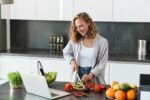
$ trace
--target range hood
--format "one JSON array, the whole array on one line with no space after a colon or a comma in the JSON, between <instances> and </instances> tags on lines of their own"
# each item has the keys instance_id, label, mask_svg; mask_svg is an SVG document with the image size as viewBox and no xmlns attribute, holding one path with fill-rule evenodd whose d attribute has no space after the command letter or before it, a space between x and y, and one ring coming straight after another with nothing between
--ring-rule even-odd
<instances>
[{"instance_id":1,"label":"range hood","mask_svg":"<svg viewBox=\"0 0 150 100\"><path fill-rule=\"evenodd\" d=\"M13 0L0 0L0 4L13 4Z\"/></svg>"}]
</instances>

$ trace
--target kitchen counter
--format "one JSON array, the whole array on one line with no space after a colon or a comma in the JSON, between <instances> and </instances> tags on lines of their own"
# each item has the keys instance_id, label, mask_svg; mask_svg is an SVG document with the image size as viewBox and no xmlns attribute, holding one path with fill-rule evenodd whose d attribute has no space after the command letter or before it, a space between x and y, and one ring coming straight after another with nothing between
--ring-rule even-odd
<instances>
[{"instance_id":1,"label":"kitchen counter","mask_svg":"<svg viewBox=\"0 0 150 100\"><path fill-rule=\"evenodd\" d=\"M5 52L0 52L0 55L4 55L17 56L22 56L37 57L41 57L56 58L63 58L63 56L62 52L51 52L51 54L49 50L45 50L37 49L39 50L35 49L31 49L29 50L8 50ZM140 60L139 61L138 56L124 55L114 55L110 54L109 57L109 61L117 61L132 62L139 62L146 63L150 63L150 57L148 57L144 60Z\"/></svg>"},{"instance_id":2,"label":"kitchen counter","mask_svg":"<svg viewBox=\"0 0 150 100\"><path fill-rule=\"evenodd\" d=\"M34 95L26 93L25 90L20 91L16 92L11 91L10 88L8 81L7 83L0 85L0 100L48 100L48 99ZM88 94L90 95L86 97L77 97L72 94L68 96L63 97L56 100L108 100L110 99L106 99L105 96L105 92L99 93L92 92ZM66 83L62 82L55 82L51 84L50 87L53 88L61 90L64 90L64 84Z\"/></svg>"}]
</instances>

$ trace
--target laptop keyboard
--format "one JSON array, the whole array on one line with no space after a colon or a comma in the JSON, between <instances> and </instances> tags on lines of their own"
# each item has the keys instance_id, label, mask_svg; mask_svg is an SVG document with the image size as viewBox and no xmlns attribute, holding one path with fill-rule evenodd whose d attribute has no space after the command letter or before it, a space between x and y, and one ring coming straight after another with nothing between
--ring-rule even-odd
<instances>
[{"instance_id":1,"label":"laptop keyboard","mask_svg":"<svg viewBox=\"0 0 150 100\"><path fill-rule=\"evenodd\" d=\"M52 93L50 93L52 97L58 96L58 94Z\"/></svg>"}]
</instances>

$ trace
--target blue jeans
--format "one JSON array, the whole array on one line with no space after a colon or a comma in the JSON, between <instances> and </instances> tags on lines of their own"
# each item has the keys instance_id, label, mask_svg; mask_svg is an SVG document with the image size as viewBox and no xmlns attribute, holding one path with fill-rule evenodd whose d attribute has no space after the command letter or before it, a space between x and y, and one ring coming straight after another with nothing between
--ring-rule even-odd
<instances>
[{"instance_id":1,"label":"blue jeans","mask_svg":"<svg viewBox=\"0 0 150 100\"><path fill-rule=\"evenodd\" d=\"M91 70L91 67L79 67L79 76L81 79L84 74L89 74Z\"/></svg>"}]
</instances>

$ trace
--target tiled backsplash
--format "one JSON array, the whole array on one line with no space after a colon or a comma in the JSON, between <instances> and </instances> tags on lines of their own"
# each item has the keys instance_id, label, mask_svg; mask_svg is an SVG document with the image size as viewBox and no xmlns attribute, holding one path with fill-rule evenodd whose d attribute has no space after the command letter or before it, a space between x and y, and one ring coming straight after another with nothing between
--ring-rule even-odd
<instances>
[{"instance_id":1,"label":"tiled backsplash","mask_svg":"<svg viewBox=\"0 0 150 100\"><path fill-rule=\"evenodd\" d=\"M12 20L11 23L11 47L14 48L26 49L29 48L48 49L49 49L49 35L55 34L59 35L63 35L65 38L65 44L67 43L68 39L68 34L70 23L69 21L35 21L29 20L31 21L23 20ZM108 22L96 22L97 29L99 33L107 39L109 43L109 53L112 54L132 55L137 55L138 41L138 39L143 39L150 40L150 23L128 23Z\"/></svg>"}]
</instances>

